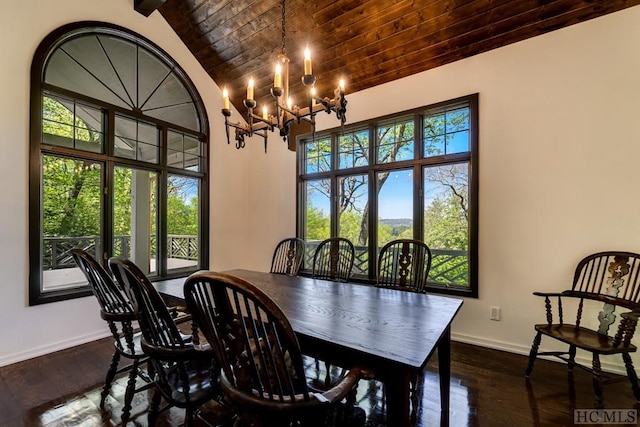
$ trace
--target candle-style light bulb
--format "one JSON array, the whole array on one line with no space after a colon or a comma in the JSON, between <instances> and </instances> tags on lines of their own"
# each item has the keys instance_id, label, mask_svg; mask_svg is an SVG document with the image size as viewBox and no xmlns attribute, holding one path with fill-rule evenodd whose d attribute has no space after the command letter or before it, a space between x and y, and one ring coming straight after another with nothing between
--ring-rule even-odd
<instances>
[{"instance_id":1,"label":"candle-style light bulb","mask_svg":"<svg viewBox=\"0 0 640 427\"><path fill-rule=\"evenodd\" d=\"M282 86L282 70L280 64L277 64L275 69L274 82L274 87L279 88L283 87Z\"/></svg>"},{"instance_id":2,"label":"candle-style light bulb","mask_svg":"<svg viewBox=\"0 0 640 427\"><path fill-rule=\"evenodd\" d=\"M307 75L312 75L312 69L310 51L308 47L305 49L304 56L304 74Z\"/></svg>"},{"instance_id":3,"label":"candle-style light bulb","mask_svg":"<svg viewBox=\"0 0 640 427\"><path fill-rule=\"evenodd\" d=\"M268 120L268 111L267 106L263 106L263 112L262 117L264 120Z\"/></svg>"},{"instance_id":4,"label":"candle-style light bulb","mask_svg":"<svg viewBox=\"0 0 640 427\"><path fill-rule=\"evenodd\" d=\"M253 100L254 98L254 81L252 77L249 81L247 88L247 100Z\"/></svg>"},{"instance_id":5,"label":"candle-style light bulb","mask_svg":"<svg viewBox=\"0 0 640 427\"><path fill-rule=\"evenodd\" d=\"M340 79L339 83L339 87L341 91L344 91L345 89L345 84L344 79Z\"/></svg>"},{"instance_id":6,"label":"candle-style light bulb","mask_svg":"<svg viewBox=\"0 0 640 427\"><path fill-rule=\"evenodd\" d=\"M310 90L310 92L312 100L312 105L316 105L316 91L315 87L312 87Z\"/></svg>"},{"instance_id":7,"label":"candle-style light bulb","mask_svg":"<svg viewBox=\"0 0 640 427\"><path fill-rule=\"evenodd\" d=\"M229 98L229 94L227 89L225 87L223 90L223 109L228 110L230 106Z\"/></svg>"},{"instance_id":8,"label":"candle-style light bulb","mask_svg":"<svg viewBox=\"0 0 640 427\"><path fill-rule=\"evenodd\" d=\"M287 106L289 110L291 110L293 105L293 103L292 98L289 97L287 101Z\"/></svg>"}]
</instances>

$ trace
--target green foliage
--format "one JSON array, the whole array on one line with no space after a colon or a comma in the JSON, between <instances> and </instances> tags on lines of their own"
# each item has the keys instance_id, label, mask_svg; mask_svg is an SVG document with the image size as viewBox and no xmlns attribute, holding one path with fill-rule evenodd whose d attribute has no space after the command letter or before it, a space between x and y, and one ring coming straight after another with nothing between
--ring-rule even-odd
<instances>
[{"instance_id":1,"label":"green foliage","mask_svg":"<svg viewBox=\"0 0 640 427\"><path fill-rule=\"evenodd\" d=\"M468 250L468 223L454 196L450 194L445 198L438 198L433 201L425 211L424 227L425 231L425 241L431 248L458 250Z\"/></svg>"},{"instance_id":2,"label":"green foliage","mask_svg":"<svg viewBox=\"0 0 640 427\"><path fill-rule=\"evenodd\" d=\"M45 155L42 159L43 167L42 197L43 233L45 237L94 236L100 234L101 226L101 172L99 164L66 158Z\"/></svg>"},{"instance_id":3,"label":"green foliage","mask_svg":"<svg viewBox=\"0 0 640 427\"><path fill-rule=\"evenodd\" d=\"M324 240L330 236L330 220L329 216L324 214L319 208L309 205L307 208L307 231L306 240Z\"/></svg>"}]
</instances>

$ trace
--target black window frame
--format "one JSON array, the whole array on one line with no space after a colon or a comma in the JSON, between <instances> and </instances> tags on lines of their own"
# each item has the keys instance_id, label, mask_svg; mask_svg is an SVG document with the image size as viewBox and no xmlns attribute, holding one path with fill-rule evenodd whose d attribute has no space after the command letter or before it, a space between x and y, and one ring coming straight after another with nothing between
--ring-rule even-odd
<instances>
[{"instance_id":1,"label":"black window frame","mask_svg":"<svg viewBox=\"0 0 640 427\"><path fill-rule=\"evenodd\" d=\"M424 229L424 195L423 171L425 167L449 164L469 163L469 181L468 207L469 213L468 286L447 286L431 281L426 288L428 292L478 298L478 232L479 210L479 130L479 93L465 96L348 125L297 137L297 174L296 228L298 237L305 238L306 197L305 182L321 179L329 179L331 183L330 212L330 237L338 237L337 204L338 179L353 175L368 175L369 197L371 204L368 221L368 277L353 277L351 281L369 284L375 284L377 256L377 218L378 214L374 174L378 172L408 169L413 169L413 238L423 241ZM441 109L466 103L469 108L469 152L424 157L424 147L422 118L425 112ZM376 130L378 124L387 124L398 118L413 117L414 125L414 154L412 159L398 161L391 163L378 163L376 149ZM338 152L340 135L358 131L366 128L369 132L369 165L350 168L339 168ZM331 138L331 165L329 171L305 173L305 143L327 137ZM300 271L300 275L310 275L311 271L308 254Z\"/></svg>"},{"instance_id":2,"label":"black window frame","mask_svg":"<svg viewBox=\"0 0 640 427\"><path fill-rule=\"evenodd\" d=\"M126 28L109 23L93 21L83 21L65 25L55 30L45 37L36 50L31 69L29 185L29 306L72 299L92 295L88 284L57 290L43 291L42 268L41 171L41 155L49 155L95 161L102 165L102 205L100 243L102 256L98 261L106 265L107 258L113 253L113 208L112 193L115 167L128 167L133 169L153 171L157 174L157 199L156 228L157 235L156 252L157 264L156 273L149 275L150 279L157 280L182 277L201 269L209 269L209 161L210 149L208 120L201 97L186 73L165 51L146 38ZM44 82L44 72L50 55L61 41L75 32L92 32L114 34L140 46L155 56L160 63L172 66L171 70L192 98L200 130L191 129L144 114L139 108L127 109L63 88ZM199 246L197 266L167 270L166 260L167 244L167 200L166 196L167 178L170 174L199 179L199 185ZM99 109L103 115L103 151L98 153L42 143L43 99L45 95L64 98ZM160 135L159 162L153 163L114 156L115 120L116 115L155 125ZM167 166L167 134L171 131L181 133L201 141L199 171Z\"/></svg>"}]
</instances>

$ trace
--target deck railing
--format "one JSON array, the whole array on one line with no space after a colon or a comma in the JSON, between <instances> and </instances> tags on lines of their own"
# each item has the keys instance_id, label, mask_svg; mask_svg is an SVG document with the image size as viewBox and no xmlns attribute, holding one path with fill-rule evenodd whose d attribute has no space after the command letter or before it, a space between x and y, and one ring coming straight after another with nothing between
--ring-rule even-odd
<instances>
[{"instance_id":1,"label":"deck railing","mask_svg":"<svg viewBox=\"0 0 640 427\"><path fill-rule=\"evenodd\" d=\"M76 267L71 255L70 250L76 247L82 248L98 259L102 258L101 245L101 239L97 236L80 236L82 237L46 238L43 239L43 270L49 270ZM193 235L168 235L168 258L179 259L193 260L197 261L199 253L198 237ZM125 258L130 258L131 248L131 237L127 235L114 236L114 255ZM150 243L152 257L156 255L156 240L154 236Z\"/></svg>"},{"instance_id":2,"label":"deck railing","mask_svg":"<svg viewBox=\"0 0 640 427\"><path fill-rule=\"evenodd\" d=\"M432 253L432 266L428 277L429 282L445 285L469 286L468 263L468 251L457 250L431 249ZM75 267L70 251L73 247L81 247L99 259L103 253L96 253L101 246L99 236L84 236L72 238L44 238L43 243L43 269L48 270ZM168 258L191 260L198 261L198 237L191 235L168 235ZM355 257L353 271L353 276L368 276L369 251L367 246L355 246ZM126 258L130 258L130 236L126 235L114 236L114 255ZM313 256L320 241L307 241L306 250L303 269L312 270ZM151 240L152 256L155 256L155 238Z\"/></svg>"},{"instance_id":3,"label":"deck railing","mask_svg":"<svg viewBox=\"0 0 640 427\"><path fill-rule=\"evenodd\" d=\"M465 286L469 286L468 259L468 251L460 250L432 249L432 264L428 279L429 282L445 285ZM368 276L369 251L367 246L355 246L355 256L352 276ZM320 242L321 241L307 241L305 258L303 268L307 270L312 270L313 258L316 249Z\"/></svg>"}]
</instances>

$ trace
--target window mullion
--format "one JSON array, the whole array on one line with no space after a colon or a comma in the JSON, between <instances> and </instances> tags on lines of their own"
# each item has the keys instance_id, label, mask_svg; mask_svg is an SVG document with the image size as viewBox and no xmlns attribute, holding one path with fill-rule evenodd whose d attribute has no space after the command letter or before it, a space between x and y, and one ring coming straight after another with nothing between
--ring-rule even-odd
<instances>
[{"instance_id":1,"label":"window mullion","mask_svg":"<svg viewBox=\"0 0 640 427\"><path fill-rule=\"evenodd\" d=\"M422 114L414 114L414 156L413 174L414 178L413 182L414 188L414 206L413 235L415 240L422 240L424 235L424 205L423 200L424 192L422 174L422 169L420 165L420 160L423 156L424 148L423 134L424 135Z\"/></svg>"},{"instance_id":2,"label":"window mullion","mask_svg":"<svg viewBox=\"0 0 640 427\"><path fill-rule=\"evenodd\" d=\"M377 162L376 148L376 127L374 123L369 126L369 162L370 168L368 174L369 198L368 237L369 263L368 271L370 280L375 280L377 275L377 198L375 177L376 177L375 167Z\"/></svg>"}]
</instances>

